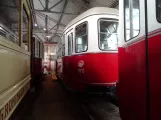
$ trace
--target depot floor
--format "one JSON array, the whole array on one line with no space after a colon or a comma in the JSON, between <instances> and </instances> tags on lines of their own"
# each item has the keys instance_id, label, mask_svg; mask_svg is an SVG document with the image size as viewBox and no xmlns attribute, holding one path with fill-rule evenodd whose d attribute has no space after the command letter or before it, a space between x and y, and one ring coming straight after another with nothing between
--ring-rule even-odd
<instances>
[{"instance_id":1,"label":"depot floor","mask_svg":"<svg viewBox=\"0 0 161 120\"><path fill-rule=\"evenodd\" d=\"M11 117L10 120L120 120L118 107L117 107L109 102L105 99L101 97L96 96L94 97L89 97L89 95L83 96L77 93L73 93L69 91L66 90L60 82L61 81L53 81L50 76L45 76L45 78L42 82L42 83L37 89L37 91L33 92L28 92L14 113Z\"/></svg>"}]
</instances>

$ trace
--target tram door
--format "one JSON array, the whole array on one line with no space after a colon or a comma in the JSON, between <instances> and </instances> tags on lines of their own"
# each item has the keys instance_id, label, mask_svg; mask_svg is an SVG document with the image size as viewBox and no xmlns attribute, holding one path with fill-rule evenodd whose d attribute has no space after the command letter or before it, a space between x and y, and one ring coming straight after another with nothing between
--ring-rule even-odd
<instances>
[{"instance_id":1,"label":"tram door","mask_svg":"<svg viewBox=\"0 0 161 120\"><path fill-rule=\"evenodd\" d=\"M119 75L118 92L120 108L120 114L123 120L161 120L161 61L161 0L120 0L120 29L123 31L120 31L119 56Z\"/></svg>"},{"instance_id":2,"label":"tram door","mask_svg":"<svg viewBox=\"0 0 161 120\"><path fill-rule=\"evenodd\" d=\"M149 106L148 105L149 113L149 120L161 120L161 0L147 0L147 20L148 42L147 48L148 60L148 72L147 76L148 78L147 80L149 85L148 86L148 92L147 97L149 100L147 101Z\"/></svg>"},{"instance_id":3,"label":"tram door","mask_svg":"<svg viewBox=\"0 0 161 120\"><path fill-rule=\"evenodd\" d=\"M147 70L146 63L146 50L145 29L145 1L143 0L119 0L119 30L120 28L119 37L118 55L119 61L119 78L117 86L117 91L119 103L120 113L122 120L147 120L147 93L146 68Z\"/></svg>"},{"instance_id":4,"label":"tram door","mask_svg":"<svg viewBox=\"0 0 161 120\"><path fill-rule=\"evenodd\" d=\"M73 68L72 61L73 47L73 41L74 43L73 39L74 41L73 36L73 29L69 31L68 31L66 35L66 42L65 40L66 44L65 42L66 48L66 56L67 56L65 60L65 65L66 63L65 67L66 65L65 70L65 76L67 76L67 82L70 82L68 84L72 85L70 84L72 84L72 80L71 75L74 73L70 70L73 70L72 66Z\"/></svg>"}]
</instances>

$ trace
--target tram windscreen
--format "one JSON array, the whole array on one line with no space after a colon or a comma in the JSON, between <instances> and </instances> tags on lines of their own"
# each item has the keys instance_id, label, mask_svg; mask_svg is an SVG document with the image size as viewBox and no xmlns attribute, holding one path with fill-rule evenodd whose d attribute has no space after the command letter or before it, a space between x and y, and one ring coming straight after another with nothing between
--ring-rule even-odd
<instances>
[{"instance_id":1,"label":"tram windscreen","mask_svg":"<svg viewBox=\"0 0 161 120\"><path fill-rule=\"evenodd\" d=\"M117 50L118 46L118 33L117 35L118 31L118 23L117 21L107 20L100 20L99 23L99 48L102 50Z\"/></svg>"}]
</instances>

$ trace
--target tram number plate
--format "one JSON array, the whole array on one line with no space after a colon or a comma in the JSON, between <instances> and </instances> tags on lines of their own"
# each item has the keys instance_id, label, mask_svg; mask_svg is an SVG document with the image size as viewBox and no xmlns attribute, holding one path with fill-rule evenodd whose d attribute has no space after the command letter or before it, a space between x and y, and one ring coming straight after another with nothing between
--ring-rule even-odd
<instances>
[{"instance_id":1,"label":"tram number plate","mask_svg":"<svg viewBox=\"0 0 161 120\"><path fill-rule=\"evenodd\" d=\"M84 73L84 71L85 73L84 68L78 68L78 73Z\"/></svg>"}]
</instances>

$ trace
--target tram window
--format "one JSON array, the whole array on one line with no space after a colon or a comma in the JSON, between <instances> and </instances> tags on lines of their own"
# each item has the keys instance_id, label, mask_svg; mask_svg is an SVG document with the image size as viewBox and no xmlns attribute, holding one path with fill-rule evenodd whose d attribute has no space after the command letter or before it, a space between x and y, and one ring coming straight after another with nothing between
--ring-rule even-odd
<instances>
[{"instance_id":1,"label":"tram window","mask_svg":"<svg viewBox=\"0 0 161 120\"><path fill-rule=\"evenodd\" d=\"M73 51L72 52L73 48L72 50L73 46L73 33L72 33L68 35L68 55L71 55Z\"/></svg>"},{"instance_id":2,"label":"tram window","mask_svg":"<svg viewBox=\"0 0 161 120\"><path fill-rule=\"evenodd\" d=\"M13 36L11 35L10 34L9 38L14 44L15 42L15 40Z\"/></svg>"},{"instance_id":3,"label":"tram window","mask_svg":"<svg viewBox=\"0 0 161 120\"><path fill-rule=\"evenodd\" d=\"M88 38L87 31L87 23L83 23L83 24L77 26L75 30L76 34L75 32L76 41L75 43L76 45L76 52L83 52L87 51Z\"/></svg>"},{"instance_id":4,"label":"tram window","mask_svg":"<svg viewBox=\"0 0 161 120\"><path fill-rule=\"evenodd\" d=\"M28 48L29 44L28 46L29 42L28 39L29 41L29 17L25 8L25 6L22 7L24 7L23 12L23 22L24 20L23 25L23 33L22 31L23 37L23 43L25 47L26 50L28 50Z\"/></svg>"},{"instance_id":5,"label":"tram window","mask_svg":"<svg viewBox=\"0 0 161 120\"><path fill-rule=\"evenodd\" d=\"M125 29L124 27L125 31L125 40L127 41L137 36L138 36L138 35L140 31L140 13L139 4L139 0L124 0L124 17Z\"/></svg>"},{"instance_id":6,"label":"tram window","mask_svg":"<svg viewBox=\"0 0 161 120\"><path fill-rule=\"evenodd\" d=\"M100 20L99 21L99 48L102 50L117 50L118 46L118 33L117 35L118 29L118 22L116 21L102 19Z\"/></svg>"},{"instance_id":7,"label":"tram window","mask_svg":"<svg viewBox=\"0 0 161 120\"><path fill-rule=\"evenodd\" d=\"M1 6L0 9L0 22L2 26L0 26L0 35L7 38L8 40L9 38L10 33L12 33L17 40L20 40L16 38L20 37L18 36L19 28L19 11L16 9L10 8L12 7ZM19 8L19 1L16 0L15 2L10 0L0 0L0 4L2 5L6 5L15 6L17 8ZM19 41L16 41L16 44L19 44ZM4 31L1 31L2 30Z\"/></svg>"},{"instance_id":8,"label":"tram window","mask_svg":"<svg viewBox=\"0 0 161 120\"><path fill-rule=\"evenodd\" d=\"M158 22L160 22L161 24L161 0L156 0L156 15Z\"/></svg>"},{"instance_id":9,"label":"tram window","mask_svg":"<svg viewBox=\"0 0 161 120\"><path fill-rule=\"evenodd\" d=\"M6 32L4 32L4 31L0 29L0 35L6 38Z\"/></svg>"},{"instance_id":10,"label":"tram window","mask_svg":"<svg viewBox=\"0 0 161 120\"><path fill-rule=\"evenodd\" d=\"M62 48L62 56L65 56L65 45L63 45Z\"/></svg>"}]
</instances>

